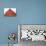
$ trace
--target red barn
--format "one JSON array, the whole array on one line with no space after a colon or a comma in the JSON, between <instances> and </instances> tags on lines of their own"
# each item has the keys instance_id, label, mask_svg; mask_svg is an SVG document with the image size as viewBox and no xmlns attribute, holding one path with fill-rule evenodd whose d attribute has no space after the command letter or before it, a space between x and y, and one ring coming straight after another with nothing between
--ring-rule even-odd
<instances>
[{"instance_id":1,"label":"red barn","mask_svg":"<svg viewBox=\"0 0 46 46\"><path fill-rule=\"evenodd\" d=\"M5 14L5 16L15 16L16 14L12 9L8 9Z\"/></svg>"}]
</instances>

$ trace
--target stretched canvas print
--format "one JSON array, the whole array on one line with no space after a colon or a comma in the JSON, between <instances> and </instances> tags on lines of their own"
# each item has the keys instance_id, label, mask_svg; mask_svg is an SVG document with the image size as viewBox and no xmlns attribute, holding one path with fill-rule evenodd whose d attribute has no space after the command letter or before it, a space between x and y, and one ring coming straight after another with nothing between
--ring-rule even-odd
<instances>
[{"instance_id":1,"label":"stretched canvas print","mask_svg":"<svg viewBox=\"0 0 46 46\"><path fill-rule=\"evenodd\" d=\"M16 8L4 8L4 15L7 16L16 16Z\"/></svg>"}]
</instances>

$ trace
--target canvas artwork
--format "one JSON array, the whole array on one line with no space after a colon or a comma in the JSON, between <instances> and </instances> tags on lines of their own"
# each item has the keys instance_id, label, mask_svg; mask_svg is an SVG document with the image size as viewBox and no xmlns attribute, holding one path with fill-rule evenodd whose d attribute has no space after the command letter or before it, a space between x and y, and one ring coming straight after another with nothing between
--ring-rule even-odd
<instances>
[{"instance_id":1,"label":"canvas artwork","mask_svg":"<svg viewBox=\"0 0 46 46\"><path fill-rule=\"evenodd\" d=\"M16 8L4 8L4 16L16 16Z\"/></svg>"}]
</instances>

